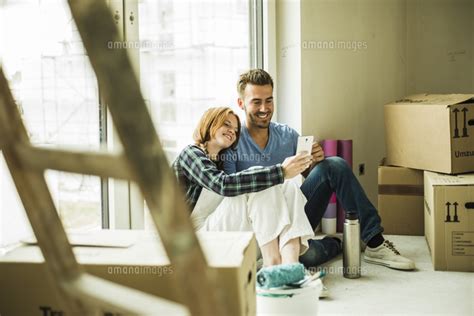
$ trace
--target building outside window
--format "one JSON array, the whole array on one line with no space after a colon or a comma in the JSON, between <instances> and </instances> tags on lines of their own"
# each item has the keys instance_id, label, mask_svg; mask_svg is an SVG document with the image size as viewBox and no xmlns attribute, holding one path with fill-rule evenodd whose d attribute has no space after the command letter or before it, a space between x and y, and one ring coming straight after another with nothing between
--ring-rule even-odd
<instances>
[{"instance_id":1,"label":"building outside window","mask_svg":"<svg viewBox=\"0 0 474 316\"><path fill-rule=\"evenodd\" d=\"M20 109L31 141L35 146L52 148L61 147L71 147L83 150L95 150L99 148L99 114L97 82L81 42L80 38L65 1L51 0L49 1L3 1L0 7L0 47L1 65L7 77L16 102ZM53 171L47 171L46 178L64 226L69 229L92 229L101 227L100 181L98 177ZM18 199L13 200L5 198L0 201L3 242L8 243L10 236L22 232L28 231L28 225L23 216L23 210ZM0 180L4 189L2 194L17 194L9 178L9 173L2 158L0 170ZM12 209L16 210L16 215L12 214Z\"/></svg>"}]
</instances>

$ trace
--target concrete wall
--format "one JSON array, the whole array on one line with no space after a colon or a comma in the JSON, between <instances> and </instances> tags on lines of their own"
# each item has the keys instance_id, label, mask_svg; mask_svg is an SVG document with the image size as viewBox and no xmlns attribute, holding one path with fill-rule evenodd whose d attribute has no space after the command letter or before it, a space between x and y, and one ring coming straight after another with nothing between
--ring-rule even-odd
<instances>
[{"instance_id":1,"label":"concrete wall","mask_svg":"<svg viewBox=\"0 0 474 316\"><path fill-rule=\"evenodd\" d=\"M405 29L405 3L400 1L379 1L375 0L365 1L320 1L304 0L302 18L302 40L304 45L302 51L302 63L306 65L303 69L302 77L303 103L303 130L305 134L313 134L319 139L353 139L353 168L357 172L359 164L365 164L365 175L359 178L373 202L376 202L377 166L385 151L383 129L383 104L403 96L405 74L404 59L406 30Z\"/></svg>"},{"instance_id":2,"label":"concrete wall","mask_svg":"<svg viewBox=\"0 0 474 316\"><path fill-rule=\"evenodd\" d=\"M276 48L277 52L276 56L277 60L276 88L277 110L279 121L288 124L294 128L299 132L303 131L301 121L303 107L301 105L303 94L301 83L302 78L301 73L302 71L300 42L301 34L301 5L299 1L289 0L277 0L275 5L276 9Z\"/></svg>"},{"instance_id":3,"label":"concrete wall","mask_svg":"<svg viewBox=\"0 0 474 316\"><path fill-rule=\"evenodd\" d=\"M357 1L349 0L332 1L328 0L279 0L276 4L278 61L278 120L300 128L304 135L314 135L318 139L354 139L354 170L373 203L377 203L377 169L379 162L385 155L383 112L383 105L415 92L436 92L441 93L456 92L473 93L474 2L470 0L449 1L445 0L361 0ZM301 110L296 109L291 101L297 92L301 93ZM365 175L358 176L358 164L365 164ZM300 19L296 21L297 15L294 11L299 9ZM291 46L300 43L299 49Z\"/></svg>"},{"instance_id":4,"label":"concrete wall","mask_svg":"<svg viewBox=\"0 0 474 316\"><path fill-rule=\"evenodd\" d=\"M474 47L474 0L458 0L454 1L440 0L418 0L407 2L407 22L408 26L407 39L407 94L430 92L435 93L474 93L474 65L473 61Z\"/></svg>"}]
</instances>

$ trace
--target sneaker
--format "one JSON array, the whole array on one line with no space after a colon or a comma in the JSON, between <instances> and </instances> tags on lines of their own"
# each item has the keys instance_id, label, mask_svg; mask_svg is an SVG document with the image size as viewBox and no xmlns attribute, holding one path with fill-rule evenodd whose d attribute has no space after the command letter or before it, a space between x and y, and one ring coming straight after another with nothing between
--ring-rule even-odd
<instances>
[{"instance_id":1,"label":"sneaker","mask_svg":"<svg viewBox=\"0 0 474 316\"><path fill-rule=\"evenodd\" d=\"M411 270L415 269L415 264L413 260L403 257L395 247L391 241L385 240L379 247L373 248L367 246L364 255L364 261L369 263L381 265L394 269L405 270Z\"/></svg>"},{"instance_id":2,"label":"sneaker","mask_svg":"<svg viewBox=\"0 0 474 316\"><path fill-rule=\"evenodd\" d=\"M329 291L328 289L321 280L322 288L322 290L319 296L319 298L325 298L329 297Z\"/></svg>"}]
</instances>

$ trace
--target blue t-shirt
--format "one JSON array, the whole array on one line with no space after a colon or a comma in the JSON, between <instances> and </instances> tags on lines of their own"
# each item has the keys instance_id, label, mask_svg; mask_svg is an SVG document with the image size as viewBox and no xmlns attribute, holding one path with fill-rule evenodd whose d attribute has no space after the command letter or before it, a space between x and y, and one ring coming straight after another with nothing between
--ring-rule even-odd
<instances>
[{"instance_id":1,"label":"blue t-shirt","mask_svg":"<svg viewBox=\"0 0 474 316\"><path fill-rule=\"evenodd\" d=\"M224 156L223 168L226 173L230 174L244 170L254 166L271 166L283 162L285 158L295 155L297 146L297 141L299 134L293 129L286 125L272 122L270 122L269 129L269 138L266 146L263 150L256 144L249 134L245 124L242 124L240 139L236 150L228 149Z\"/></svg>"}]
</instances>

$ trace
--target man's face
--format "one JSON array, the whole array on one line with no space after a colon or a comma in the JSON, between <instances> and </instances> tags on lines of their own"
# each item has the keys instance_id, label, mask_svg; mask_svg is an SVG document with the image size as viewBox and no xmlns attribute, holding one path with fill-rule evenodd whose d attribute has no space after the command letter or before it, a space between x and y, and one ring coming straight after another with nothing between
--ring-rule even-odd
<instances>
[{"instance_id":1,"label":"man's face","mask_svg":"<svg viewBox=\"0 0 474 316\"><path fill-rule=\"evenodd\" d=\"M239 107L245 111L246 115L247 128L268 128L272 117L274 108L273 99L273 89L271 85L256 85L248 84L245 89L243 99L239 98L238 101Z\"/></svg>"}]
</instances>

